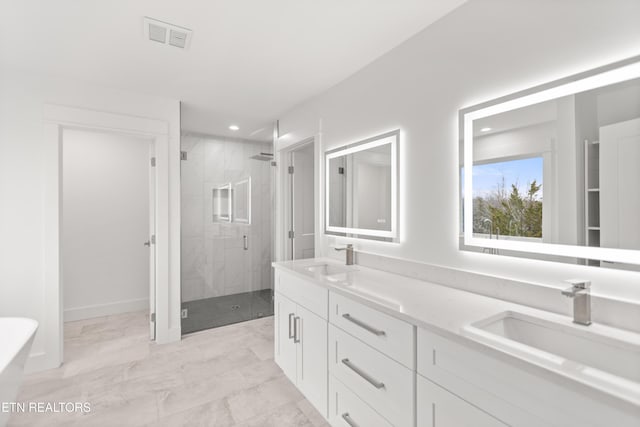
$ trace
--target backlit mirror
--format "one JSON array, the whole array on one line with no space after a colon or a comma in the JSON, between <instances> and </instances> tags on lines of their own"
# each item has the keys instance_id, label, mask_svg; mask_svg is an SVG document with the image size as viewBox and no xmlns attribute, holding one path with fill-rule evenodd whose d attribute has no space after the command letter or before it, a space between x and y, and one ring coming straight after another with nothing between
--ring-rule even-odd
<instances>
[{"instance_id":1,"label":"backlit mirror","mask_svg":"<svg viewBox=\"0 0 640 427\"><path fill-rule=\"evenodd\" d=\"M357 238L363 238L387 241L395 241L398 236L397 212L398 204L398 180L397 176L398 148L398 130L330 151L326 153L326 204L326 233Z\"/></svg>"},{"instance_id":2,"label":"backlit mirror","mask_svg":"<svg viewBox=\"0 0 640 427\"><path fill-rule=\"evenodd\" d=\"M639 269L640 255L640 62L629 60L462 111L463 155L460 171L461 186L463 249L489 253L521 256L624 269Z\"/></svg>"}]
</instances>

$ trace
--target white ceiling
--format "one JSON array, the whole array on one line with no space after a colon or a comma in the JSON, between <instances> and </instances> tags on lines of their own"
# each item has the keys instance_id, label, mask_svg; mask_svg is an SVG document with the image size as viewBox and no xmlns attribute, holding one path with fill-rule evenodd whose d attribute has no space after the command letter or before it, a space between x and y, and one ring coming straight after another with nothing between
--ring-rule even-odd
<instances>
[{"instance_id":1,"label":"white ceiling","mask_svg":"<svg viewBox=\"0 0 640 427\"><path fill-rule=\"evenodd\" d=\"M232 135L260 139L270 138L272 121L281 113L336 84L460 5L467 0L105 0L0 0L0 65L66 76L113 87L183 100L183 127L193 131L231 135L229 124L237 124L241 129ZM193 37L189 51L145 40L142 22L144 15L192 29Z\"/></svg>"}]
</instances>

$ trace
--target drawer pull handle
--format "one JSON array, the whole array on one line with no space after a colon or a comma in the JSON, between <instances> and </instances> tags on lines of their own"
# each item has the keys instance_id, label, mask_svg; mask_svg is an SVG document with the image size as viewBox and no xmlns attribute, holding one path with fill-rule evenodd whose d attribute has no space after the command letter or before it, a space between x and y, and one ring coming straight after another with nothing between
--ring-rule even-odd
<instances>
[{"instance_id":1,"label":"drawer pull handle","mask_svg":"<svg viewBox=\"0 0 640 427\"><path fill-rule=\"evenodd\" d=\"M373 327L353 317L348 313L346 313L342 315L342 317L351 322L373 334L377 336L382 336L386 335L385 331L380 330Z\"/></svg>"},{"instance_id":2,"label":"drawer pull handle","mask_svg":"<svg viewBox=\"0 0 640 427\"><path fill-rule=\"evenodd\" d=\"M350 362L348 358L344 358L341 362L357 374L376 388L379 389L386 387L383 382L378 381L362 370L356 366L351 362Z\"/></svg>"},{"instance_id":3,"label":"drawer pull handle","mask_svg":"<svg viewBox=\"0 0 640 427\"><path fill-rule=\"evenodd\" d=\"M357 423L356 424L347 412L343 413L341 417L342 417L347 424L352 427L359 427Z\"/></svg>"},{"instance_id":4,"label":"drawer pull handle","mask_svg":"<svg viewBox=\"0 0 640 427\"><path fill-rule=\"evenodd\" d=\"M292 318L294 317L294 313L290 313L288 318L289 320L288 325L288 329L289 339L293 339L295 336L293 332L292 334Z\"/></svg>"},{"instance_id":5,"label":"drawer pull handle","mask_svg":"<svg viewBox=\"0 0 640 427\"><path fill-rule=\"evenodd\" d=\"M297 316L294 318L294 322L293 324L294 328L293 337L294 343L298 343L300 342L299 331L299 326L300 318L301 317Z\"/></svg>"}]
</instances>

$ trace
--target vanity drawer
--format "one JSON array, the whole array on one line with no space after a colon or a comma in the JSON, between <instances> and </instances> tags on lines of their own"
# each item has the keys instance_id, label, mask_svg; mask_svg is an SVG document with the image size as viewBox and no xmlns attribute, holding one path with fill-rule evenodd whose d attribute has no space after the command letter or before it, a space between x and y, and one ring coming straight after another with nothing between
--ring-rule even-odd
<instances>
[{"instance_id":1,"label":"vanity drawer","mask_svg":"<svg viewBox=\"0 0 640 427\"><path fill-rule=\"evenodd\" d=\"M415 368L414 333L414 326L335 293L330 291L329 318L330 322L407 367L411 369Z\"/></svg>"},{"instance_id":2,"label":"vanity drawer","mask_svg":"<svg viewBox=\"0 0 640 427\"><path fill-rule=\"evenodd\" d=\"M275 291L280 293L324 319L328 319L328 289L293 275L281 271L276 269L275 274Z\"/></svg>"},{"instance_id":3,"label":"vanity drawer","mask_svg":"<svg viewBox=\"0 0 640 427\"><path fill-rule=\"evenodd\" d=\"M383 354L334 326L330 324L329 333L329 372L338 379L365 402L373 408L396 427L413 426L414 416L414 382L415 372Z\"/></svg>"},{"instance_id":4,"label":"vanity drawer","mask_svg":"<svg viewBox=\"0 0 640 427\"><path fill-rule=\"evenodd\" d=\"M347 387L334 377L330 376L329 406L329 422L334 427L394 427L389 422L363 401Z\"/></svg>"}]
</instances>

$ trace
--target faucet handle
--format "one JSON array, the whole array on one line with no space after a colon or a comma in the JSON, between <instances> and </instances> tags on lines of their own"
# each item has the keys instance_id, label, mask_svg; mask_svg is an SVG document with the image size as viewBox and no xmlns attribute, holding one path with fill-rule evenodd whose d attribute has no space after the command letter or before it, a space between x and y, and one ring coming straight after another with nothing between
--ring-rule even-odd
<instances>
[{"instance_id":1,"label":"faucet handle","mask_svg":"<svg viewBox=\"0 0 640 427\"><path fill-rule=\"evenodd\" d=\"M561 291L562 294L568 297L575 297L579 293L584 293L584 292L588 293L590 288L591 282L587 280L579 279L570 279L563 282L569 284L570 284L570 287Z\"/></svg>"},{"instance_id":2,"label":"faucet handle","mask_svg":"<svg viewBox=\"0 0 640 427\"><path fill-rule=\"evenodd\" d=\"M334 250L339 251L348 250L352 250L353 248L353 244L348 244L344 247L334 247Z\"/></svg>"},{"instance_id":3,"label":"faucet handle","mask_svg":"<svg viewBox=\"0 0 640 427\"><path fill-rule=\"evenodd\" d=\"M580 290L585 290L590 289L591 285L591 281L582 279L568 279L563 282L571 285L573 289Z\"/></svg>"}]
</instances>

